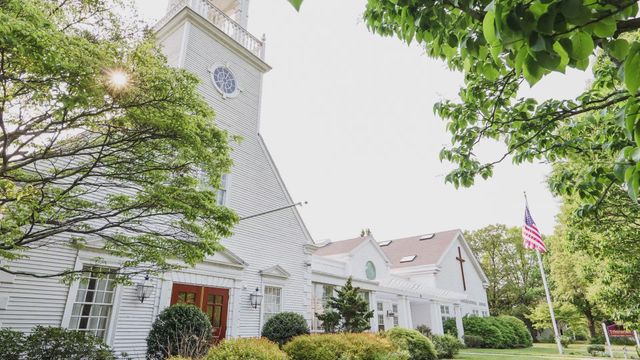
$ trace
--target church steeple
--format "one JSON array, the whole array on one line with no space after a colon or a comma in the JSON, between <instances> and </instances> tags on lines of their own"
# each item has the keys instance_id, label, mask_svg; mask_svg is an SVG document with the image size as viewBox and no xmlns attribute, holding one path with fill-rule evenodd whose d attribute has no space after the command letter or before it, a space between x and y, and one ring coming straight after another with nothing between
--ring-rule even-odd
<instances>
[{"instance_id":1,"label":"church steeple","mask_svg":"<svg viewBox=\"0 0 640 360\"><path fill-rule=\"evenodd\" d=\"M214 7L235 22L245 29L247 28L248 16L249 0L170 0L168 6L167 11L170 12L176 5L188 6L195 10L205 17L208 15L210 6Z\"/></svg>"},{"instance_id":2,"label":"church steeple","mask_svg":"<svg viewBox=\"0 0 640 360\"><path fill-rule=\"evenodd\" d=\"M261 40L249 33L247 29L248 17L249 0L170 0L168 4L167 13L165 17L156 24L156 29L160 29L163 26L184 8L188 8L198 14L259 58L264 61L264 38Z\"/></svg>"}]
</instances>

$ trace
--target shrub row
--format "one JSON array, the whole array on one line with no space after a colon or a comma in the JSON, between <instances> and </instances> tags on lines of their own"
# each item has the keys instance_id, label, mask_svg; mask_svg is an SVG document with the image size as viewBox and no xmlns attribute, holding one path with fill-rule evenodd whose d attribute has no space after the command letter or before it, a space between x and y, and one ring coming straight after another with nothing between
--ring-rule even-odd
<instances>
[{"instance_id":1,"label":"shrub row","mask_svg":"<svg viewBox=\"0 0 640 360\"><path fill-rule=\"evenodd\" d=\"M6 329L0 329L0 357L4 360L19 360L23 359L36 360L115 360L116 358L110 348L99 339L85 332L75 331L52 327L36 326L28 336L18 331Z\"/></svg>"},{"instance_id":2,"label":"shrub row","mask_svg":"<svg viewBox=\"0 0 640 360\"><path fill-rule=\"evenodd\" d=\"M333 334L304 335L295 338L285 345L283 349L288 355L291 360L333 360L337 359L346 360L410 360L408 352L398 348L390 339L373 334L359 333L361 334L345 333Z\"/></svg>"},{"instance_id":3,"label":"shrub row","mask_svg":"<svg viewBox=\"0 0 640 360\"><path fill-rule=\"evenodd\" d=\"M394 328L386 332L378 334L362 333L357 334L351 333L304 335L295 337L280 350L279 345L266 339L242 338L225 340L210 350L201 360L333 360L337 359L344 360L437 360L439 354L441 359L452 358L457 353L461 345L457 338L449 335L439 336L434 336L435 347L430 339L415 330L398 328ZM186 360L189 358L174 357L169 360Z\"/></svg>"},{"instance_id":4,"label":"shrub row","mask_svg":"<svg viewBox=\"0 0 640 360\"><path fill-rule=\"evenodd\" d=\"M502 348L509 348L528 347L532 346L532 338L523 321L511 316L485 317L472 316L463 318L463 324L465 331L465 342L468 347L491 348L501 349Z\"/></svg>"},{"instance_id":5,"label":"shrub row","mask_svg":"<svg viewBox=\"0 0 640 360\"><path fill-rule=\"evenodd\" d=\"M281 350L277 344L264 338L260 339L252 338L239 338L226 340L211 349L208 354L203 360L278 360L288 360L287 355Z\"/></svg>"}]
</instances>

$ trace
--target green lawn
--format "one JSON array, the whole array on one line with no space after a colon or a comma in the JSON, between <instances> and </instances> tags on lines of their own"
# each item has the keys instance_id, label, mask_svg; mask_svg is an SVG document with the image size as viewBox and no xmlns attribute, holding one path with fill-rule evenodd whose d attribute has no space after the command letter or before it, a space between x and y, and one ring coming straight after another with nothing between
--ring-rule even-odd
<instances>
[{"instance_id":1,"label":"green lawn","mask_svg":"<svg viewBox=\"0 0 640 360\"><path fill-rule=\"evenodd\" d=\"M494 350L496 349L463 349L455 359L474 360L491 360L542 359L592 359L591 355L586 352L588 345L584 344L572 344L566 349L563 356L558 355L555 344L535 344L532 348L522 349ZM624 351L622 346L614 346L614 356L617 358L624 358ZM634 347L627 346L627 354L629 359L638 359ZM606 357L609 357L607 352Z\"/></svg>"}]
</instances>

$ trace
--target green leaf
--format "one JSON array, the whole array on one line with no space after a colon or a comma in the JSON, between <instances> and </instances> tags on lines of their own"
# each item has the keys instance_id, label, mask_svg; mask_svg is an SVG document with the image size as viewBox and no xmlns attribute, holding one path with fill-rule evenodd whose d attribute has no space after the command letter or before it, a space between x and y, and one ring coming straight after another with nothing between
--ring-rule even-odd
<instances>
[{"instance_id":1,"label":"green leaf","mask_svg":"<svg viewBox=\"0 0 640 360\"><path fill-rule=\"evenodd\" d=\"M592 37L586 32L581 31L574 34L571 38L572 49L570 54L573 59L578 60L582 60L589 57L593 53L594 47L594 43Z\"/></svg>"},{"instance_id":2,"label":"green leaf","mask_svg":"<svg viewBox=\"0 0 640 360\"><path fill-rule=\"evenodd\" d=\"M486 14L483 20L483 34L486 41L490 44L494 44L498 42L495 29L495 11L490 11L486 13Z\"/></svg>"},{"instance_id":3,"label":"green leaf","mask_svg":"<svg viewBox=\"0 0 640 360\"><path fill-rule=\"evenodd\" d=\"M607 47L609 54L619 61L623 61L626 57L629 51L629 44L627 40L623 39L615 39L617 40L607 43Z\"/></svg>"},{"instance_id":4,"label":"green leaf","mask_svg":"<svg viewBox=\"0 0 640 360\"><path fill-rule=\"evenodd\" d=\"M289 1L297 11L299 11L302 4L303 0L289 0Z\"/></svg>"},{"instance_id":5,"label":"green leaf","mask_svg":"<svg viewBox=\"0 0 640 360\"><path fill-rule=\"evenodd\" d=\"M556 11L551 11L543 14L538 20L537 25L537 29L540 33L549 35L553 33L556 14Z\"/></svg>"},{"instance_id":6,"label":"green leaf","mask_svg":"<svg viewBox=\"0 0 640 360\"><path fill-rule=\"evenodd\" d=\"M610 37L614 35L617 29L616 23L615 19L611 16L609 16L593 24L593 30L594 34L601 38L605 38Z\"/></svg>"},{"instance_id":7,"label":"green leaf","mask_svg":"<svg viewBox=\"0 0 640 360\"><path fill-rule=\"evenodd\" d=\"M569 63L570 59L569 55L565 49L560 43L561 42L555 42L553 45L553 50L557 53L560 58L560 62L557 66L556 69L561 72L564 73L566 68L566 65Z\"/></svg>"},{"instance_id":8,"label":"green leaf","mask_svg":"<svg viewBox=\"0 0 640 360\"><path fill-rule=\"evenodd\" d=\"M629 53L624 63L624 82L627 89L631 94L636 94L640 85L640 43L635 42L629 51Z\"/></svg>"},{"instance_id":9,"label":"green leaf","mask_svg":"<svg viewBox=\"0 0 640 360\"><path fill-rule=\"evenodd\" d=\"M543 70L538 64L536 60L532 56L527 56L524 63L524 67L523 71L525 79L526 79L530 86L532 86L540 80L544 74Z\"/></svg>"},{"instance_id":10,"label":"green leaf","mask_svg":"<svg viewBox=\"0 0 640 360\"><path fill-rule=\"evenodd\" d=\"M631 159L636 162L640 162L640 147L636 147L631 154Z\"/></svg>"},{"instance_id":11,"label":"green leaf","mask_svg":"<svg viewBox=\"0 0 640 360\"><path fill-rule=\"evenodd\" d=\"M514 63L514 68L516 69L516 73L519 75L523 70L524 64L528 54L526 50L527 49L521 48L517 51L516 57Z\"/></svg>"},{"instance_id":12,"label":"green leaf","mask_svg":"<svg viewBox=\"0 0 640 360\"><path fill-rule=\"evenodd\" d=\"M616 164L613 169L615 177L620 181L624 181L624 175L627 168L627 166L623 164Z\"/></svg>"},{"instance_id":13,"label":"green leaf","mask_svg":"<svg viewBox=\"0 0 640 360\"><path fill-rule=\"evenodd\" d=\"M499 76L499 72L495 68L495 67L490 64L485 64L482 69L483 70L483 74L488 80L492 81L496 80Z\"/></svg>"},{"instance_id":14,"label":"green leaf","mask_svg":"<svg viewBox=\"0 0 640 360\"><path fill-rule=\"evenodd\" d=\"M539 52L535 54L535 56L540 66L552 71L556 70L559 66L562 60L560 56L554 53L544 52Z\"/></svg>"}]
</instances>

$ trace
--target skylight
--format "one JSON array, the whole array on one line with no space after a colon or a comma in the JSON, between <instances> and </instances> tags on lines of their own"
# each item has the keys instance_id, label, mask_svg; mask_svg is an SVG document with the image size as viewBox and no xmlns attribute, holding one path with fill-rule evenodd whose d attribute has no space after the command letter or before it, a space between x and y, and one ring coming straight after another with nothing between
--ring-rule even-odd
<instances>
[{"instance_id":1,"label":"skylight","mask_svg":"<svg viewBox=\"0 0 640 360\"><path fill-rule=\"evenodd\" d=\"M435 233L428 233L430 234L426 234L422 236L421 236L419 240L425 240L432 239L435 235Z\"/></svg>"},{"instance_id":2,"label":"skylight","mask_svg":"<svg viewBox=\"0 0 640 360\"><path fill-rule=\"evenodd\" d=\"M399 261L402 263L411 262L415 260L417 256L418 255L408 255L410 256L405 256Z\"/></svg>"},{"instance_id":3,"label":"skylight","mask_svg":"<svg viewBox=\"0 0 640 360\"><path fill-rule=\"evenodd\" d=\"M382 241L384 242L380 242L379 245L380 246L382 247L390 245L392 241Z\"/></svg>"}]
</instances>

